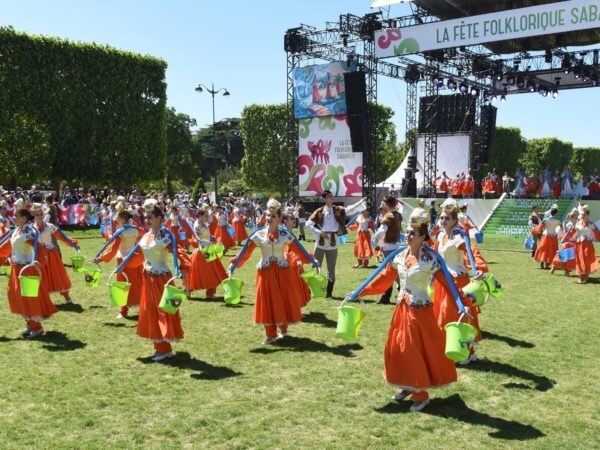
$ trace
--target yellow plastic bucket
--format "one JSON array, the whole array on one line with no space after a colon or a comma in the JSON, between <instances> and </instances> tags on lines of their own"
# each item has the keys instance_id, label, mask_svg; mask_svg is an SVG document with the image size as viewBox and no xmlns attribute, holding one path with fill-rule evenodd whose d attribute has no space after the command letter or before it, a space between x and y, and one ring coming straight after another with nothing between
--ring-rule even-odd
<instances>
[{"instance_id":1,"label":"yellow plastic bucket","mask_svg":"<svg viewBox=\"0 0 600 450\"><path fill-rule=\"evenodd\" d=\"M469 344L473 342L478 332L478 330L470 324L457 322L452 322L445 325L446 339L445 356L455 362L465 361L469 355Z\"/></svg>"},{"instance_id":2,"label":"yellow plastic bucket","mask_svg":"<svg viewBox=\"0 0 600 450\"><path fill-rule=\"evenodd\" d=\"M85 261L85 257L80 255L76 255L71 257L72 266L74 271L77 272L82 272Z\"/></svg>"},{"instance_id":3,"label":"yellow plastic bucket","mask_svg":"<svg viewBox=\"0 0 600 450\"><path fill-rule=\"evenodd\" d=\"M18 277L20 286L21 296L24 297L37 297L39 293L39 288L41 281L41 273L40 269L36 266L32 264L28 264L22 268L20 272ZM29 267L34 267L37 271L39 275L23 275L23 272Z\"/></svg>"},{"instance_id":4,"label":"yellow plastic bucket","mask_svg":"<svg viewBox=\"0 0 600 450\"><path fill-rule=\"evenodd\" d=\"M241 295L244 284L242 280L234 278L227 278L221 282L221 286L223 287L224 291L224 300L227 304L234 305L239 303L241 299Z\"/></svg>"},{"instance_id":5,"label":"yellow plastic bucket","mask_svg":"<svg viewBox=\"0 0 600 450\"><path fill-rule=\"evenodd\" d=\"M108 284L109 286L109 293L111 305L121 307L127 305L128 296L131 285L128 281L126 275L122 273L125 277L127 281L113 281L111 280L115 272L110 275Z\"/></svg>"},{"instance_id":6,"label":"yellow plastic bucket","mask_svg":"<svg viewBox=\"0 0 600 450\"><path fill-rule=\"evenodd\" d=\"M96 267L83 267L82 271L84 274L85 285L88 287L98 287L101 277L102 271L99 266Z\"/></svg>"},{"instance_id":7,"label":"yellow plastic bucket","mask_svg":"<svg viewBox=\"0 0 600 450\"><path fill-rule=\"evenodd\" d=\"M482 306L486 302L488 294L485 287L486 283L481 280L474 280L461 289L465 294L469 296L473 299L473 304L477 306Z\"/></svg>"},{"instance_id":8,"label":"yellow plastic bucket","mask_svg":"<svg viewBox=\"0 0 600 450\"><path fill-rule=\"evenodd\" d=\"M175 286L169 283L177 278L173 277L167 281L167 282L164 286L163 293L159 305L159 309L164 312L170 314L176 314L181 304L187 297L186 292L184 288Z\"/></svg>"},{"instance_id":9,"label":"yellow plastic bucket","mask_svg":"<svg viewBox=\"0 0 600 450\"><path fill-rule=\"evenodd\" d=\"M488 272L484 277L485 283L485 288L493 298L498 298L503 294L504 289L498 281L493 274Z\"/></svg>"},{"instance_id":10,"label":"yellow plastic bucket","mask_svg":"<svg viewBox=\"0 0 600 450\"><path fill-rule=\"evenodd\" d=\"M361 326L367 313L356 307L352 306L343 306L338 309L338 316L336 332L336 336L341 339L350 342L356 340Z\"/></svg>"}]
</instances>

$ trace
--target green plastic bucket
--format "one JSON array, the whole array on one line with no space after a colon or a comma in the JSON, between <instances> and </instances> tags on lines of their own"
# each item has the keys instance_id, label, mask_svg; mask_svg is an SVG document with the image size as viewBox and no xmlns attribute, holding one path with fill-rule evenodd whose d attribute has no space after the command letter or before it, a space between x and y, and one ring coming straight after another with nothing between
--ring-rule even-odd
<instances>
[{"instance_id":1,"label":"green plastic bucket","mask_svg":"<svg viewBox=\"0 0 600 450\"><path fill-rule=\"evenodd\" d=\"M159 309L164 312L170 314L176 314L181 304L187 297L186 292L184 288L169 284L169 283L176 278L174 277L167 282L164 287L162 296L159 305Z\"/></svg>"},{"instance_id":2,"label":"green plastic bucket","mask_svg":"<svg viewBox=\"0 0 600 450\"><path fill-rule=\"evenodd\" d=\"M37 297L39 293L39 288L41 281L41 273L40 269L36 266L30 264L23 267L20 272L18 277L20 286L21 296L24 297ZM34 267L37 271L39 275L23 275L23 273L27 267Z\"/></svg>"},{"instance_id":3,"label":"green plastic bucket","mask_svg":"<svg viewBox=\"0 0 600 450\"><path fill-rule=\"evenodd\" d=\"M318 275L316 268L312 268L300 274L300 277L307 282L309 281L307 280Z\"/></svg>"},{"instance_id":4,"label":"green plastic bucket","mask_svg":"<svg viewBox=\"0 0 600 450\"><path fill-rule=\"evenodd\" d=\"M224 300L227 304L234 305L239 303L241 299L241 295L244 284L242 280L234 278L227 278L221 282L221 286L223 287L224 291Z\"/></svg>"},{"instance_id":5,"label":"green plastic bucket","mask_svg":"<svg viewBox=\"0 0 600 450\"><path fill-rule=\"evenodd\" d=\"M112 306L117 306L121 307L126 305L131 284L127 281L112 281L111 279L116 272L110 274L108 285L109 285L109 291L110 301ZM127 276L123 273L123 274L127 280Z\"/></svg>"},{"instance_id":6,"label":"green plastic bucket","mask_svg":"<svg viewBox=\"0 0 600 450\"><path fill-rule=\"evenodd\" d=\"M465 361L469 355L469 345L475 338L478 332L476 328L469 324L456 322L452 322L445 325L446 339L445 356L455 362Z\"/></svg>"},{"instance_id":7,"label":"green plastic bucket","mask_svg":"<svg viewBox=\"0 0 600 450\"><path fill-rule=\"evenodd\" d=\"M469 284L462 288L463 292L468 295L473 299L473 304L477 306L482 306L487 299L488 294L486 288L485 289L486 282L479 280L472 280Z\"/></svg>"},{"instance_id":8,"label":"green plastic bucket","mask_svg":"<svg viewBox=\"0 0 600 450\"><path fill-rule=\"evenodd\" d=\"M85 257L80 255L76 255L71 257L72 266L74 271L77 272L81 273L83 271L83 267L85 262Z\"/></svg>"},{"instance_id":9,"label":"green plastic bucket","mask_svg":"<svg viewBox=\"0 0 600 450\"><path fill-rule=\"evenodd\" d=\"M485 276L484 279L486 283L486 289L493 298L499 298L502 294L504 290L499 282L495 279L494 275L488 272Z\"/></svg>"},{"instance_id":10,"label":"green plastic bucket","mask_svg":"<svg viewBox=\"0 0 600 450\"><path fill-rule=\"evenodd\" d=\"M338 316L336 332L336 336L341 339L350 342L356 340L361 326L367 313L356 307L350 306L343 306L338 309Z\"/></svg>"},{"instance_id":11,"label":"green plastic bucket","mask_svg":"<svg viewBox=\"0 0 600 450\"><path fill-rule=\"evenodd\" d=\"M326 289L327 279L324 275L316 275L311 277L306 280L308 285L311 292L312 297L317 298L324 298L326 293Z\"/></svg>"},{"instance_id":12,"label":"green plastic bucket","mask_svg":"<svg viewBox=\"0 0 600 450\"><path fill-rule=\"evenodd\" d=\"M223 255L224 247L220 244L212 244L202 250L203 254L204 254L207 261L207 262L211 262L217 259L220 259Z\"/></svg>"},{"instance_id":13,"label":"green plastic bucket","mask_svg":"<svg viewBox=\"0 0 600 450\"><path fill-rule=\"evenodd\" d=\"M85 284L88 287L97 287L100 281L102 272L100 268L85 268L83 269Z\"/></svg>"}]
</instances>

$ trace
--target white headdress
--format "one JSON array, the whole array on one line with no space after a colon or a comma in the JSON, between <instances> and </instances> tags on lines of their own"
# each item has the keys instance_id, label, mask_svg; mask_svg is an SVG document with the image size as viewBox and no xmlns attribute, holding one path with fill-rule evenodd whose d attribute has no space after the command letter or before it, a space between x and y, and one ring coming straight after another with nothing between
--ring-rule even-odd
<instances>
[{"instance_id":1,"label":"white headdress","mask_svg":"<svg viewBox=\"0 0 600 450\"><path fill-rule=\"evenodd\" d=\"M152 198L148 198L150 199L146 199L143 204L143 208L146 210L152 210L157 204L157 200L156 200Z\"/></svg>"},{"instance_id":2,"label":"white headdress","mask_svg":"<svg viewBox=\"0 0 600 450\"><path fill-rule=\"evenodd\" d=\"M441 205L441 209L445 211L459 210L458 205L458 204L456 200L452 198L447 198Z\"/></svg>"},{"instance_id":3,"label":"white headdress","mask_svg":"<svg viewBox=\"0 0 600 450\"><path fill-rule=\"evenodd\" d=\"M281 208L281 203L275 199L271 198L267 203L267 208L270 209L280 210Z\"/></svg>"},{"instance_id":4,"label":"white headdress","mask_svg":"<svg viewBox=\"0 0 600 450\"><path fill-rule=\"evenodd\" d=\"M424 223L429 223L429 215L425 209L418 207L411 212L409 219L409 224L414 227L420 227Z\"/></svg>"}]
</instances>

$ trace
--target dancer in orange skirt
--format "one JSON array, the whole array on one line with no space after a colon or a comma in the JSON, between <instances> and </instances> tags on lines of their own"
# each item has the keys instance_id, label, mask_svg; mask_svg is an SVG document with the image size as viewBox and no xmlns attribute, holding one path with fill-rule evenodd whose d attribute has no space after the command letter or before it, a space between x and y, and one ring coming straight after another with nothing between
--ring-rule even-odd
<instances>
[{"instance_id":1,"label":"dancer in orange skirt","mask_svg":"<svg viewBox=\"0 0 600 450\"><path fill-rule=\"evenodd\" d=\"M307 284L300 276L304 271L302 260L291 250L289 246L285 246L284 255L289 262L292 269L296 269L295 273L296 275L295 279L297 282L299 289L303 294L303 298L301 302L301 308L307 305L311 298L311 293ZM282 221L288 232L295 237L292 231L295 221L295 216L291 213L282 213Z\"/></svg>"},{"instance_id":2,"label":"dancer in orange skirt","mask_svg":"<svg viewBox=\"0 0 600 450\"><path fill-rule=\"evenodd\" d=\"M465 262L468 256L467 243L461 235L455 232L458 228L458 206L455 199L447 199L441 206L440 221L442 228L438 235L434 247L442 256L455 283L460 289L470 283L467 264ZM433 309L439 328L444 331L446 323L458 321L460 314L451 291L446 288L436 279L434 283ZM479 307L475 306L470 308L470 313L469 323L479 330L475 340L480 342L482 335L478 319ZM475 260L476 270L475 280L482 279L488 269L484 259L480 257ZM477 360L473 345L471 346L469 358L459 364L468 364ZM472 253L480 254L476 250Z\"/></svg>"},{"instance_id":3,"label":"dancer in orange skirt","mask_svg":"<svg viewBox=\"0 0 600 450\"><path fill-rule=\"evenodd\" d=\"M440 265L433 255L425 250L428 233L428 214L423 208L415 208L410 216L406 234L408 248L400 252L373 281L368 284L358 295L372 295L384 293L396 280L400 279L400 288L385 347L384 357L385 361L384 375L389 384L401 390L393 399L400 401L410 396L413 402L409 409L420 412L429 402L428 389L443 387L458 380L454 363L445 356L445 333L438 327L431 302L427 293L427 288L431 275L442 285L447 286L447 281L440 270Z\"/></svg>"},{"instance_id":4,"label":"dancer in orange skirt","mask_svg":"<svg viewBox=\"0 0 600 450\"><path fill-rule=\"evenodd\" d=\"M267 338L262 344L272 344L279 338L286 337L288 330L288 325L299 323L302 317L301 308L303 300L303 293L297 286L295 268L291 267L284 255L284 249L286 245L305 264L317 262L310 260L306 251L298 241L288 232L279 226L281 222L281 205L277 200L272 199L268 201L266 214L267 226L253 234L240 253L231 262L230 273L237 267L241 267L250 257L255 248L260 248L261 256L257 267L256 284L256 298L254 312L254 324L264 326Z\"/></svg>"},{"instance_id":5,"label":"dancer in orange skirt","mask_svg":"<svg viewBox=\"0 0 600 450\"><path fill-rule=\"evenodd\" d=\"M64 266L60 249L57 242L59 240L73 248L79 251L78 241L67 237L57 226L44 221L44 214L41 208L41 205L36 203L32 207L31 212L34 218L34 225L39 233L39 244L45 248L46 252L47 261L42 267L43 272L42 276L45 280L49 293L59 292L67 303L73 303L70 294L71 282L68 274Z\"/></svg>"},{"instance_id":6,"label":"dancer in orange skirt","mask_svg":"<svg viewBox=\"0 0 600 450\"><path fill-rule=\"evenodd\" d=\"M580 216L579 221L575 227L576 233L576 270L579 276L579 283L587 283L590 273L598 270L599 266L595 253L593 240L600 241L600 232L595 224L589 221L590 211L588 205L579 205Z\"/></svg>"},{"instance_id":7,"label":"dancer in orange skirt","mask_svg":"<svg viewBox=\"0 0 600 450\"><path fill-rule=\"evenodd\" d=\"M558 249L558 241L557 230L562 228L561 221L556 216L558 209L556 205L552 205L550 212L550 217L545 217L543 221L538 226L533 229L532 233L543 234L534 256L534 259L540 263L540 268L544 269L549 269L552 261Z\"/></svg>"},{"instance_id":8,"label":"dancer in orange skirt","mask_svg":"<svg viewBox=\"0 0 600 450\"><path fill-rule=\"evenodd\" d=\"M161 225L164 218L164 211L153 201L146 201L144 205L146 223L150 226L150 230L141 239L138 244L144 254L144 262L137 334L141 337L153 340L155 353L152 357L152 361L161 361L173 357L171 343L183 339L184 331L182 327L179 311L174 314L169 314L159 309L159 305L165 285L173 277L166 261L170 252L176 255L174 259L176 276L179 275L178 260L182 270L189 270L190 265L189 258L183 249L177 247L175 238L171 232Z\"/></svg>"},{"instance_id":9,"label":"dancer in orange skirt","mask_svg":"<svg viewBox=\"0 0 600 450\"><path fill-rule=\"evenodd\" d=\"M368 211L364 210L357 218L354 224L348 227L350 230L358 230L354 248L354 254L357 259L357 264L353 267L357 268L362 267L368 267L370 258L374 256L375 252L371 244L371 235L370 230L374 230L374 226L373 221L368 218Z\"/></svg>"},{"instance_id":10,"label":"dancer in orange skirt","mask_svg":"<svg viewBox=\"0 0 600 450\"><path fill-rule=\"evenodd\" d=\"M576 207L568 214L568 219L565 225L564 234L561 244L559 245L559 249L562 250L569 248L575 248L575 244L577 236L577 232L571 232L575 227L578 221L579 213ZM557 252L552 260L550 273L552 274L557 270L565 270L565 276L570 276L571 272L576 270L576 259L568 260L562 263L560 260L558 252Z\"/></svg>"},{"instance_id":11,"label":"dancer in orange skirt","mask_svg":"<svg viewBox=\"0 0 600 450\"><path fill-rule=\"evenodd\" d=\"M169 218L164 225L168 229L173 233L177 241L177 245L187 251L191 244L191 240L193 237L193 233L192 228L183 214L180 214L178 204L171 204Z\"/></svg>"},{"instance_id":12,"label":"dancer in orange skirt","mask_svg":"<svg viewBox=\"0 0 600 450\"><path fill-rule=\"evenodd\" d=\"M245 223L247 219L240 211L238 207L234 207L234 208L231 214L231 220L234 231L234 240L237 241L237 245L240 246L242 245L242 241L248 238L248 235L245 227Z\"/></svg>"},{"instance_id":13,"label":"dancer in orange skirt","mask_svg":"<svg viewBox=\"0 0 600 450\"><path fill-rule=\"evenodd\" d=\"M16 227L0 246L0 256L10 256L11 272L8 284L8 299L10 311L23 317L28 325L22 336L26 338L35 338L44 333L42 322L58 311L50 299L47 285L40 266L46 261L45 248L38 244L39 233L32 224L33 216L27 209L22 208L15 211L14 219ZM36 267L42 272L42 276L37 297L22 297L19 275L24 266L30 266L22 275L38 275Z\"/></svg>"},{"instance_id":14,"label":"dancer in orange skirt","mask_svg":"<svg viewBox=\"0 0 600 450\"><path fill-rule=\"evenodd\" d=\"M198 211L198 216L193 226L193 230L198 248L195 249L191 256L191 268L188 279L189 285L189 291L206 289L206 298L214 298L216 293L216 289L227 276L227 274L219 258L217 258L209 262L201 250L212 243L216 243L216 239L210 233L208 222L209 213L208 208L204 207Z\"/></svg>"},{"instance_id":15,"label":"dancer in orange skirt","mask_svg":"<svg viewBox=\"0 0 600 450\"><path fill-rule=\"evenodd\" d=\"M216 209L216 215L217 225L216 229L214 233L215 238L223 245L226 251L230 248L234 247L236 244L232 237L229 233L228 228L228 223L227 214L224 212L222 207L218 206Z\"/></svg>"},{"instance_id":16,"label":"dancer in orange skirt","mask_svg":"<svg viewBox=\"0 0 600 450\"><path fill-rule=\"evenodd\" d=\"M96 264L102 262L107 263L117 256L117 265L120 265L124 258L129 255L141 237L143 231L134 225L132 225L132 217L129 211L125 210L121 210L116 216L117 229L103 248L101 249L93 260ZM143 256L139 247L131 256L123 269L123 274L119 273L115 276L117 281L128 281L131 285L129 289L126 305L120 307L119 312L116 318L119 319L126 317L130 307L140 305L142 278L142 270Z\"/></svg>"}]
</instances>

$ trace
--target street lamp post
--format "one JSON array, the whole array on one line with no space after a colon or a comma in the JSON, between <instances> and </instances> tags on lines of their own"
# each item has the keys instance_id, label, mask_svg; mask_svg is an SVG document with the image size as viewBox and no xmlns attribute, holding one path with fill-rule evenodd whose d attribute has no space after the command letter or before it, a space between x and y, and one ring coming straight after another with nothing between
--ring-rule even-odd
<instances>
[{"instance_id":1,"label":"street lamp post","mask_svg":"<svg viewBox=\"0 0 600 450\"><path fill-rule=\"evenodd\" d=\"M194 89L198 92L202 92L205 90L212 95L212 112L213 134L213 159L214 179L215 201L218 205L218 194L217 171L218 168L217 163L217 154L218 156L216 140L215 117L215 94L216 94L222 91L224 96L229 96L230 94L228 90L224 88L222 88L215 90L214 83L211 83L211 88L208 88L206 85L200 84Z\"/></svg>"}]
</instances>

